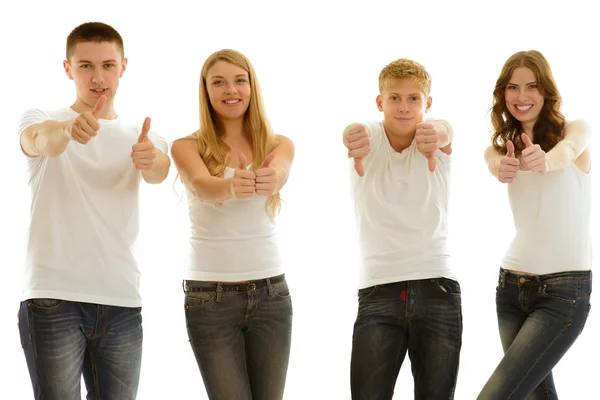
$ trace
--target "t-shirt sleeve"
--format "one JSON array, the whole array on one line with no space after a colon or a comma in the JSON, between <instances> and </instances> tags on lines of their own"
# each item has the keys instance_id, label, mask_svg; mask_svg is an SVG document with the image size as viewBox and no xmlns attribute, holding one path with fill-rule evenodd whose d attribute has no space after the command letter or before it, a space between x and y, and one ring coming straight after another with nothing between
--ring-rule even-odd
<instances>
[{"instance_id":1,"label":"t-shirt sleeve","mask_svg":"<svg viewBox=\"0 0 600 400\"><path fill-rule=\"evenodd\" d=\"M18 135L19 139L24 130L28 127L32 125L44 122L53 118L46 112L38 109L29 109L24 112L21 116L19 122Z\"/></svg>"},{"instance_id":2,"label":"t-shirt sleeve","mask_svg":"<svg viewBox=\"0 0 600 400\"><path fill-rule=\"evenodd\" d=\"M168 154L168 145L166 140L161 135L156 132L151 130L148 135L148 137L152 142L155 146L157 148L167 154Z\"/></svg>"},{"instance_id":3,"label":"t-shirt sleeve","mask_svg":"<svg viewBox=\"0 0 600 400\"><path fill-rule=\"evenodd\" d=\"M44 122L53 119L48 113L42 110L36 109L29 109L22 113L19 120L18 129L17 140L19 148L23 151L21 144L21 136L24 130L30 126Z\"/></svg>"}]
</instances>

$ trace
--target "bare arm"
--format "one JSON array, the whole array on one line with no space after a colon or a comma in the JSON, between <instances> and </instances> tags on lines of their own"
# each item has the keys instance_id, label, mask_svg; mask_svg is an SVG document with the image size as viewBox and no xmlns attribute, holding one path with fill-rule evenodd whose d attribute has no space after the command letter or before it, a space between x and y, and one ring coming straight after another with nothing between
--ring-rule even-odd
<instances>
[{"instance_id":1,"label":"bare arm","mask_svg":"<svg viewBox=\"0 0 600 400\"><path fill-rule=\"evenodd\" d=\"M497 152L493 146L489 146L484 153L484 158L487 164L489 172L495 177L498 178L499 174L498 174L501 161L504 157L504 156Z\"/></svg>"},{"instance_id":2,"label":"bare arm","mask_svg":"<svg viewBox=\"0 0 600 400\"><path fill-rule=\"evenodd\" d=\"M270 165L271 167L275 169L277 178L276 182L276 186L273 194L278 193L283 187L286 184L295 154L295 147L291 139L281 135L277 135L278 144L276 146L273 151L276 155Z\"/></svg>"},{"instance_id":3,"label":"bare arm","mask_svg":"<svg viewBox=\"0 0 600 400\"><path fill-rule=\"evenodd\" d=\"M198 152L197 142L195 138L185 137L174 142L171 148L171 155L176 168L183 183L198 199L205 202L218 204L233 198L230 178L222 178L211 176L209 171Z\"/></svg>"},{"instance_id":4,"label":"bare arm","mask_svg":"<svg viewBox=\"0 0 600 400\"><path fill-rule=\"evenodd\" d=\"M150 184L158 184L163 182L167 178L169 171L171 162L169 156L161 150L156 149L156 160L157 164L153 169L149 170L141 170L142 177L144 181Z\"/></svg>"},{"instance_id":5,"label":"bare arm","mask_svg":"<svg viewBox=\"0 0 600 400\"><path fill-rule=\"evenodd\" d=\"M69 132L73 123L73 120L63 121L48 120L41 123L30 125L21 133L20 142L23 152L30 157L37 157L41 156L54 157L58 156L65 151L70 141Z\"/></svg>"},{"instance_id":6,"label":"bare arm","mask_svg":"<svg viewBox=\"0 0 600 400\"><path fill-rule=\"evenodd\" d=\"M551 171L563 169L575 162L577 164L578 159L585 153L589 153L590 140L591 136L591 130L588 124L583 120L576 120L571 122L566 126L564 139L560 142L551 150L546 153L547 172ZM581 157L586 159L586 165L577 165L580 169L585 170L589 169L589 157Z\"/></svg>"},{"instance_id":7,"label":"bare arm","mask_svg":"<svg viewBox=\"0 0 600 400\"><path fill-rule=\"evenodd\" d=\"M438 142L440 150L446 154L450 155L452 152L452 143L454 134L453 129L451 125L448 121L442 120L435 120L433 124L437 124L443 129L435 129L438 137Z\"/></svg>"}]
</instances>

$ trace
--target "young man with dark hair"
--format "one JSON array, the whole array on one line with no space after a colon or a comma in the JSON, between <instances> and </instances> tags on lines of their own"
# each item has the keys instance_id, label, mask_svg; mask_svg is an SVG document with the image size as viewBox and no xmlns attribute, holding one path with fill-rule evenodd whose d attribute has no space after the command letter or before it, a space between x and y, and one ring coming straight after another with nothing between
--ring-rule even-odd
<instances>
[{"instance_id":1,"label":"young man with dark hair","mask_svg":"<svg viewBox=\"0 0 600 400\"><path fill-rule=\"evenodd\" d=\"M83 373L89 399L135 399L139 380L143 337L139 285L140 273L132 251L138 234L138 202L140 178L149 183L160 183L167 177L170 165L166 140L150 131L150 119L146 118L142 127L123 121L114 110L114 98L127 65L122 38L113 27L99 22L80 24L67 38L67 58L63 63L67 77L75 82L76 100L70 107L49 111L34 109L26 111L21 117L19 131L21 149L27 158L29 183L32 199L24 285L19 317L21 339L36 399L52 400L77 399L81 396L80 380Z\"/></svg>"}]
</instances>

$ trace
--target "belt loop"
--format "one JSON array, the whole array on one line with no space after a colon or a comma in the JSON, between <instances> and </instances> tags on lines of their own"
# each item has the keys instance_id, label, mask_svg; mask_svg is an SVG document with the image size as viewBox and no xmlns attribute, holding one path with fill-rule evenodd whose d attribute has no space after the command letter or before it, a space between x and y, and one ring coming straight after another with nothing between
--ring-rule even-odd
<instances>
[{"instance_id":1,"label":"belt loop","mask_svg":"<svg viewBox=\"0 0 600 400\"><path fill-rule=\"evenodd\" d=\"M220 302L222 298L222 296L223 288L221 283L217 283L216 294L217 292L216 302Z\"/></svg>"},{"instance_id":2,"label":"belt loop","mask_svg":"<svg viewBox=\"0 0 600 400\"><path fill-rule=\"evenodd\" d=\"M266 278L267 287L268 289L268 293L269 297L272 297L275 293L273 286L271 282L270 278Z\"/></svg>"},{"instance_id":3,"label":"belt loop","mask_svg":"<svg viewBox=\"0 0 600 400\"><path fill-rule=\"evenodd\" d=\"M502 270L500 273L500 286L504 289L506 286L506 272Z\"/></svg>"}]
</instances>

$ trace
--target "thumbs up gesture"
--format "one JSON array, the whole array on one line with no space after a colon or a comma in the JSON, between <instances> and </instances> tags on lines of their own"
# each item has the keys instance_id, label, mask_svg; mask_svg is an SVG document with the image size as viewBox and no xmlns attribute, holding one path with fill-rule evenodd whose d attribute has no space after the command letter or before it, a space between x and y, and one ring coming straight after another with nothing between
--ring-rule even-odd
<instances>
[{"instance_id":1,"label":"thumbs up gesture","mask_svg":"<svg viewBox=\"0 0 600 400\"><path fill-rule=\"evenodd\" d=\"M498 178L500 182L505 183L512 183L515 178L519 168L519 160L515 156L514 150L515 151L514 145L510 139L507 143L507 152L506 156L501 159L500 164L498 170Z\"/></svg>"},{"instance_id":2,"label":"thumbs up gesture","mask_svg":"<svg viewBox=\"0 0 600 400\"><path fill-rule=\"evenodd\" d=\"M344 144L348 150L348 157L354 158L354 167L359 176L364 176L364 170L363 159L370 151L370 137L366 126L356 123L347 127L343 135L343 140Z\"/></svg>"},{"instance_id":3,"label":"thumbs up gesture","mask_svg":"<svg viewBox=\"0 0 600 400\"><path fill-rule=\"evenodd\" d=\"M422 153L427 158L428 162L429 171L434 173L436 166L436 152L439 147L439 135L436 129L436 124L430 123L422 122L417 124L415 136L418 151Z\"/></svg>"},{"instance_id":4,"label":"thumbs up gesture","mask_svg":"<svg viewBox=\"0 0 600 400\"><path fill-rule=\"evenodd\" d=\"M136 169L141 170L151 170L155 168L157 164L156 153L156 148L148 136L150 129L151 120L148 116L143 123L142 130L137 142L132 147L131 157Z\"/></svg>"},{"instance_id":5,"label":"thumbs up gesture","mask_svg":"<svg viewBox=\"0 0 600 400\"><path fill-rule=\"evenodd\" d=\"M540 172L542 173L547 171L547 168L545 151L541 149L539 144L534 145L526 133L522 133L522 139L526 147L522 152L521 157L525 169L534 172Z\"/></svg>"},{"instance_id":6,"label":"thumbs up gesture","mask_svg":"<svg viewBox=\"0 0 600 400\"><path fill-rule=\"evenodd\" d=\"M265 196L269 196L273 194L277 185L277 176L275 168L271 167L271 164L276 154L271 152L265 159L258 170L256 172L256 183L255 190L256 194Z\"/></svg>"},{"instance_id":7,"label":"thumbs up gesture","mask_svg":"<svg viewBox=\"0 0 600 400\"><path fill-rule=\"evenodd\" d=\"M238 155L238 162L239 160L238 168L235 169L233 177L231 181L231 189L234 199L251 198L255 191L255 182L256 176L254 172L246 170L247 166L246 156L241 152Z\"/></svg>"},{"instance_id":8,"label":"thumbs up gesture","mask_svg":"<svg viewBox=\"0 0 600 400\"><path fill-rule=\"evenodd\" d=\"M98 121L100 114L107 100L106 96L102 95L98 100L93 110L81 113L72 123L67 131L68 138L82 144L87 144L92 138L96 136L100 128L100 125Z\"/></svg>"}]
</instances>

